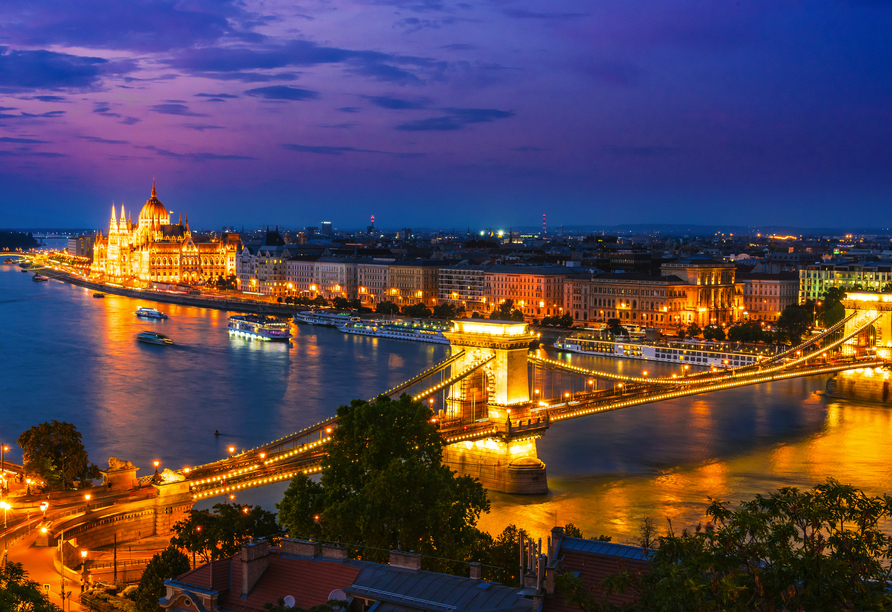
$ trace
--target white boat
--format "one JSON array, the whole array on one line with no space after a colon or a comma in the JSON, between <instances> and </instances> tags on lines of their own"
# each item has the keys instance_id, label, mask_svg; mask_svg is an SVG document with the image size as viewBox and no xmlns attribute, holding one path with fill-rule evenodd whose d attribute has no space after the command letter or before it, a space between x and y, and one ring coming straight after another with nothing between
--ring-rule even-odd
<instances>
[{"instance_id":1,"label":"white boat","mask_svg":"<svg viewBox=\"0 0 892 612\"><path fill-rule=\"evenodd\" d=\"M36 272L32 278L33 281L38 282L45 282L49 280L50 279L46 276L42 275Z\"/></svg>"},{"instance_id":2,"label":"white boat","mask_svg":"<svg viewBox=\"0 0 892 612\"><path fill-rule=\"evenodd\" d=\"M272 317L261 315L235 315L229 317L228 328L230 334L268 341L288 341L292 338L288 322Z\"/></svg>"},{"instance_id":3,"label":"white boat","mask_svg":"<svg viewBox=\"0 0 892 612\"><path fill-rule=\"evenodd\" d=\"M339 327L351 321L360 321L360 318L349 312L325 310L312 310L310 311L303 311L296 314L292 317L295 323L301 323L333 327Z\"/></svg>"},{"instance_id":4,"label":"white boat","mask_svg":"<svg viewBox=\"0 0 892 612\"><path fill-rule=\"evenodd\" d=\"M688 341L642 342L629 342L605 340L596 334L578 333L554 342L554 347L558 350L575 353L673 363L706 367L730 368L751 365L772 355L771 347L761 347L757 348L741 347L733 343Z\"/></svg>"},{"instance_id":5,"label":"white boat","mask_svg":"<svg viewBox=\"0 0 892 612\"><path fill-rule=\"evenodd\" d=\"M449 340L442 333L449 327L448 323L435 322L388 320L364 322L356 318L338 327L341 332L345 333L375 337L441 344L449 344Z\"/></svg>"},{"instance_id":6,"label":"white boat","mask_svg":"<svg viewBox=\"0 0 892 612\"><path fill-rule=\"evenodd\" d=\"M142 331L137 336L137 341L145 343L159 345L172 345L173 343L169 337L159 333L151 331Z\"/></svg>"},{"instance_id":7,"label":"white boat","mask_svg":"<svg viewBox=\"0 0 892 612\"><path fill-rule=\"evenodd\" d=\"M136 310L136 315L139 317L155 319L167 319L169 316L154 308L141 307Z\"/></svg>"}]
</instances>

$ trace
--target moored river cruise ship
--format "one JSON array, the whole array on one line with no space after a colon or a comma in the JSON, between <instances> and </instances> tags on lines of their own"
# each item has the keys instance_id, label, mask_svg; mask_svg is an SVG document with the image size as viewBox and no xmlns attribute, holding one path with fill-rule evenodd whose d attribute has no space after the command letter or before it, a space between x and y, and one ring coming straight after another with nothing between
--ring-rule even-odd
<instances>
[{"instance_id":1,"label":"moored river cruise ship","mask_svg":"<svg viewBox=\"0 0 892 612\"><path fill-rule=\"evenodd\" d=\"M553 347L562 351L584 354L674 363L707 367L730 368L751 365L774 354L774 347L752 347L731 343L689 341L631 342L604 340L599 334L585 333L578 333L556 341Z\"/></svg>"},{"instance_id":2,"label":"moored river cruise ship","mask_svg":"<svg viewBox=\"0 0 892 612\"><path fill-rule=\"evenodd\" d=\"M359 321L360 319L350 312L346 312L320 309L300 312L294 315L293 319L295 323L300 323L333 327L339 327L351 321Z\"/></svg>"},{"instance_id":3,"label":"moored river cruise ship","mask_svg":"<svg viewBox=\"0 0 892 612\"><path fill-rule=\"evenodd\" d=\"M446 322L417 320L413 321L392 320L372 321L361 321L358 317L338 327L341 332L351 334L412 341L442 344L449 344L449 340L443 335L443 331L447 330L450 324Z\"/></svg>"},{"instance_id":4,"label":"moored river cruise ship","mask_svg":"<svg viewBox=\"0 0 892 612\"><path fill-rule=\"evenodd\" d=\"M288 322L272 317L260 315L236 315L229 317L228 328L230 334L268 341L278 341L285 342L291 339L291 335Z\"/></svg>"}]
</instances>

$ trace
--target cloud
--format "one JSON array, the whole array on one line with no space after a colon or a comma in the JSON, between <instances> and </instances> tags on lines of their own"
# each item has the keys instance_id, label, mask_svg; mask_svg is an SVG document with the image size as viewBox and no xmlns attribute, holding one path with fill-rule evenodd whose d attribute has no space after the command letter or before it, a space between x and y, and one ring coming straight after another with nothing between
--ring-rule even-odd
<instances>
[{"instance_id":1,"label":"cloud","mask_svg":"<svg viewBox=\"0 0 892 612\"><path fill-rule=\"evenodd\" d=\"M256 97L260 97L270 100L280 100L299 101L317 99L319 98L319 93L315 91L279 85L281 86L271 86L252 89L245 91L245 95Z\"/></svg>"},{"instance_id":2,"label":"cloud","mask_svg":"<svg viewBox=\"0 0 892 612\"><path fill-rule=\"evenodd\" d=\"M341 112L350 113L357 113L361 111L362 110L358 107L342 107L335 109Z\"/></svg>"},{"instance_id":3,"label":"cloud","mask_svg":"<svg viewBox=\"0 0 892 612\"><path fill-rule=\"evenodd\" d=\"M349 129L355 126L355 123L340 123L338 124L320 124L319 127L330 129Z\"/></svg>"},{"instance_id":4,"label":"cloud","mask_svg":"<svg viewBox=\"0 0 892 612\"><path fill-rule=\"evenodd\" d=\"M94 143L107 144L129 144L129 141L121 140L115 140L105 139L100 137L90 136L79 136L78 138L89 141Z\"/></svg>"},{"instance_id":5,"label":"cloud","mask_svg":"<svg viewBox=\"0 0 892 612\"><path fill-rule=\"evenodd\" d=\"M452 44L443 46L441 48L446 50L455 51L460 51L473 50L478 48L474 45L461 43Z\"/></svg>"},{"instance_id":6,"label":"cloud","mask_svg":"<svg viewBox=\"0 0 892 612\"><path fill-rule=\"evenodd\" d=\"M176 0L109 2L102 0L80 0L75 4L50 0L29 0L25 6L8 3L0 10L0 40L8 40L29 47L52 46L156 52L212 43L227 34L238 35L238 25L248 19L248 14L237 0L183 2Z\"/></svg>"},{"instance_id":7,"label":"cloud","mask_svg":"<svg viewBox=\"0 0 892 612\"><path fill-rule=\"evenodd\" d=\"M245 83L271 82L274 81L293 81L298 79L298 73L288 72L269 74L245 71L237 72L199 72L193 73L193 76L223 81L239 81Z\"/></svg>"},{"instance_id":8,"label":"cloud","mask_svg":"<svg viewBox=\"0 0 892 612\"><path fill-rule=\"evenodd\" d=\"M224 93L213 94L207 93L197 93L194 97L216 98L229 99L237 99L239 96L235 95Z\"/></svg>"},{"instance_id":9,"label":"cloud","mask_svg":"<svg viewBox=\"0 0 892 612\"><path fill-rule=\"evenodd\" d=\"M119 122L125 125L133 125L141 121L141 119L133 117L126 117L121 121Z\"/></svg>"},{"instance_id":10,"label":"cloud","mask_svg":"<svg viewBox=\"0 0 892 612\"><path fill-rule=\"evenodd\" d=\"M401 158L413 158L425 156L423 153L410 153L392 152L377 150L363 149L345 146L340 147L324 146L313 146L293 144L282 144L281 146L286 149L297 152L321 155L338 156L348 153L366 153L379 154Z\"/></svg>"},{"instance_id":11,"label":"cloud","mask_svg":"<svg viewBox=\"0 0 892 612\"><path fill-rule=\"evenodd\" d=\"M449 108L445 108L446 116L428 118L399 124L394 128L403 131L454 131L462 129L470 124L491 122L500 119L513 117L516 113L509 111L503 111L495 109Z\"/></svg>"},{"instance_id":12,"label":"cloud","mask_svg":"<svg viewBox=\"0 0 892 612\"><path fill-rule=\"evenodd\" d=\"M421 77L397 66L411 66L428 74L430 78L437 78L445 69L448 64L426 58L391 54L375 51L355 50L324 46L308 41L297 40L282 44L271 44L259 48L233 47L211 47L184 49L165 62L171 66L198 76L220 79L237 79L260 78L271 81L273 77L253 72L271 70L289 67L307 67L330 64L343 64L348 72L380 81L403 83L422 83Z\"/></svg>"},{"instance_id":13,"label":"cloud","mask_svg":"<svg viewBox=\"0 0 892 612\"><path fill-rule=\"evenodd\" d=\"M161 104L157 104L150 107L151 111L156 113L172 115L182 116L205 117L209 115L205 114L197 113L191 111L185 104L173 103L165 103Z\"/></svg>"},{"instance_id":14,"label":"cloud","mask_svg":"<svg viewBox=\"0 0 892 612\"><path fill-rule=\"evenodd\" d=\"M69 102L66 98L62 96L50 95L40 95L38 96L32 96L31 99L32 99L44 102Z\"/></svg>"},{"instance_id":15,"label":"cloud","mask_svg":"<svg viewBox=\"0 0 892 612\"><path fill-rule=\"evenodd\" d=\"M0 46L0 91L10 92L37 89L84 89L96 86L108 67L107 60L96 57L85 57L43 50L29 51L20 51Z\"/></svg>"},{"instance_id":16,"label":"cloud","mask_svg":"<svg viewBox=\"0 0 892 612\"><path fill-rule=\"evenodd\" d=\"M170 157L178 159L183 159L202 162L203 161L227 161L232 160L236 161L243 160L254 160L254 157L238 155L224 155L208 152L186 153L178 153L168 150L155 147L156 146L138 146L137 148L145 149L156 153L161 156Z\"/></svg>"},{"instance_id":17,"label":"cloud","mask_svg":"<svg viewBox=\"0 0 892 612\"><path fill-rule=\"evenodd\" d=\"M52 152L17 151L0 151L0 156L9 157L19 157L26 156L35 157L52 158L67 157L67 155L62 153Z\"/></svg>"},{"instance_id":18,"label":"cloud","mask_svg":"<svg viewBox=\"0 0 892 612\"><path fill-rule=\"evenodd\" d=\"M219 129L226 129L222 126L203 124L184 124L183 127L201 132L206 130Z\"/></svg>"},{"instance_id":19,"label":"cloud","mask_svg":"<svg viewBox=\"0 0 892 612\"><path fill-rule=\"evenodd\" d=\"M0 143L30 144L48 144L50 141L39 140L26 138L6 137L0 137Z\"/></svg>"},{"instance_id":20,"label":"cloud","mask_svg":"<svg viewBox=\"0 0 892 612\"><path fill-rule=\"evenodd\" d=\"M409 100L383 96L362 96L366 99L369 100L372 104L381 108L392 110L414 110L427 108L429 102L425 100Z\"/></svg>"},{"instance_id":21,"label":"cloud","mask_svg":"<svg viewBox=\"0 0 892 612\"><path fill-rule=\"evenodd\" d=\"M589 16L589 13L557 12L535 12L522 9L503 9L503 12L506 16L518 19L556 20L562 20L575 19Z\"/></svg>"},{"instance_id":22,"label":"cloud","mask_svg":"<svg viewBox=\"0 0 892 612\"><path fill-rule=\"evenodd\" d=\"M395 6L401 9L416 12L438 12L447 10L446 5L440 0L374 0L372 4L392 6Z\"/></svg>"}]
</instances>

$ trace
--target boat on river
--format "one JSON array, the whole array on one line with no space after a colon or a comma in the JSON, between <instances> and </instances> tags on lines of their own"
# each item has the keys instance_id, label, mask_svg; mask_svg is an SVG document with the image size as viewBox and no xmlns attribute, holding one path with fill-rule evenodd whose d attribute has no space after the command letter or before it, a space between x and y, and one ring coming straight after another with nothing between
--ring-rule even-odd
<instances>
[{"instance_id":1,"label":"boat on river","mask_svg":"<svg viewBox=\"0 0 892 612\"><path fill-rule=\"evenodd\" d=\"M230 334L239 335L249 338L267 341L274 341L287 342L292 338L287 320L281 320L275 317L251 314L253 315L235 315L229 317L228 328Z\"/></svg>"},{"instance_id":2,"label":"boat on river","mask_svg":"<svg viewBox=\"0 0 892 612\"><path fill-rule=\"evenodd\" d=\"M415 320L411 321L395 320L369 321L363 321L355 317L348 322L338 327L339 331L350 334L393 339L442 344L449 344L449 340L442 334L449 329L449 322Z\"/></svg>"},{"instance_id":3,"label":"boat on river","mask_svg":"<svg viewBox=\"0 0 892 612\"><path fill-rule=\"evenodd\" d=\"M771 347L747 347L736 343L688 341L662 341L658 342L638 341L605 340L599 333L580 332L554 342L554 348L562 351L582 354L673 363L706 367L730 368L751 365L774 354Z\"/></svg>"},{"instance_id":4,"label":"boat on river","mask_svg":"<svg viewBox=\"0 0 892 612\"><path fill-rule=\"evenodd\" d=\"M95 298L105 298L105 294L104 293L96 292L98 293L94 293L92 297Z\"/></svg>"},{"instance_id":5,"label":"boat on river","mask_svg":"<svg viewBox=\"0 0 892 612\"><path fill-rule=\"evenodd\" d=\"M360 321L361 319L351 312L338 311L318 309L300 312L294 315L293 319L295 323L299 323L332 327L339 327L351 321Z\"/></svg>"},{"instance_id":6,"label":"boat on river","mask_svg":"<svg viewBox=\"0 0 892 612\"><path fill-rule=\"evenodd\" d=\"M168 315L154 308L141 307L136 310L136 314L138 317L154 319L167 319Z\"/></svg>"},{"instance_id":7,"label":"boat on river","mask_svg":"<svg viewBox=\"0 0 892 612\"><path fill-rule=\"evenodd\" d=\"M47 282L49 279L49 277L42 275L36 272L32 278L33 282Z\"/></svg>"},{"instance_id":8,"label":"boat on river","mask_svg":"<svg viewBox=\"0 0 892 612\"><path fill-rule=\"evenodd\" d=\"M158 345L172 345L173 341L168 337L162 334L152 331L142 331L137 336L137 340L144 343Z\"/></svg>"}]
</instances>

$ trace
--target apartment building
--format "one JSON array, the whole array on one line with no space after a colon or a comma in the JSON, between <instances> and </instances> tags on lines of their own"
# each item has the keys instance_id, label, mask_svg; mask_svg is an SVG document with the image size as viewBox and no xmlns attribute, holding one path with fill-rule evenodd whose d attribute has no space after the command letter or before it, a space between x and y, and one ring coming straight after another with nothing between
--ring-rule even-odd
<instances>
[{"instance_id":1,"label":"apartment building","mask_svg":"<svg viewBox=\"0 0 892 612\"><path fill-rule=\"evenodd\" d=\"M520 266L493 266L485 270L484 311L490 313L498 308L500 304L509 299L513 301L514 308L521 310L528 321L563 314L563 280L573 272L570 268L555 266L528 267Z\"/></svg>"}]
</instances>

